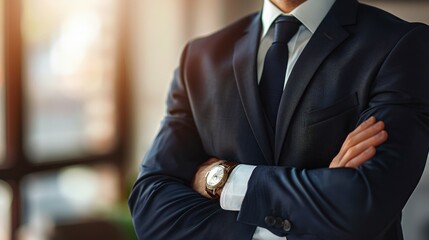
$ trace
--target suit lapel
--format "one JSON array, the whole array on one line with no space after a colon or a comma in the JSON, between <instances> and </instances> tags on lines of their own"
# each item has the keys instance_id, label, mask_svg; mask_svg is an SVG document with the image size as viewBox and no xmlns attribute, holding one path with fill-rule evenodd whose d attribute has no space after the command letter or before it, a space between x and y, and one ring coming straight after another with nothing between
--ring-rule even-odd
<instances>
[{"instance_id":1,"label":"suit lapel","mask_svg":"<svg viewBox=\"0 0 429 240\"><path fill-rule=\"evenodd\" d=\"M320 25L299 57L289 78L280 103L275 139L275 163L279 162L282 151L287 151L287 149L283 149L285 138L294 113L307 87L315 73L323 62L333 50L343 42L349 35L342 26L354 23L356 18L356 8L357 2L353 0L338 0L327 15Z\"/></svg>"},{"instance_id":2,"label":"suit lapel","mask_svg":"<svg viewBox=\"0 0 429 240\"><path fill-rule=\"evenodd\" d=\"M267 124L266 118L259 98L259 93L257 79L257 68L256 64L257 54L260 37L260 30L261 26L260 21L261 16L259 14L254 17L252 22L244 34L235 45L233 60L233 65L235 77L240 96L245 112L247 118L253 133L260 148L266 160L269 164L273 164L273 143L270 143L270 139L273 139L273 131ZM271 133L272 138L269 137Z\"/></svg>"}]
</instances>

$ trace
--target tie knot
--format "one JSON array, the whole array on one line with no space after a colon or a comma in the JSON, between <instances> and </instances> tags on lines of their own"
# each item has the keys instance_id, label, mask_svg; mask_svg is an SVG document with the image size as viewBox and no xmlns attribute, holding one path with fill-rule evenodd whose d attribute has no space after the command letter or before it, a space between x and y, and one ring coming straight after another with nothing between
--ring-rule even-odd
<instances>
[{"instance_id":1,"label":"tie knot","mask_svg":"<svg viewBox=\"0 0 429 240\"><path fill-rule=\"evenodd\" d=\"M274 39L273 43L288 43L293 36L295 35L299 28L301 24L299 20L292 16L285 16L283 15L278 17L275 21L274 32Z\"/></svg>"}]
</instances>

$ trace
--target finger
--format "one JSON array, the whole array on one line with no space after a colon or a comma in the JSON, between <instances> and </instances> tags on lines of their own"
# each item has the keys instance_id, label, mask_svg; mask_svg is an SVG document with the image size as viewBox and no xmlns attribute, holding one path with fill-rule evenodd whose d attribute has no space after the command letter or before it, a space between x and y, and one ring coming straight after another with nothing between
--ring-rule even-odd
<instances>
[{"instance_id":1,"label":"finger","mask_svg":"<svg viewBox=\"0 0 429 240\"><path fill-rule=\"evenodd\" d=\"M349 148L340 161L339 165L344 166L351 160L367 149L371 147L376 147L386 141L388 136L386 131L382 130L377 134L361 142L354 146Z\"/></svg>"},{"instance_id":2,"label":"finger","mask_svg":"<svg viewBox=\"0 0 429 240\"><path fill-rule=\"evenodd\" d=\"M367 139L348 149L341 160L340 161L340 165L344 166L345 165L352 159L370 147L376 147L378 146L387 140L387 132L383 130L382 131L375 135Z\"/></svg>"},{"instance_id":3,"label":"finger","mask_svg":"<svg viewBox=\"0 0 429 240\"><path fill-rule=\"evenodd\" d=\"M383 130L385 126L383 121L379 121L374 124L366 125L365 127L361 128L361 131L359 132L354 133L354 135L349 135L344 142L342 148L341 146L340 152L338 158L340 161L349 150L349 149L362 142L376 135Z\"/></svg>"},{"instance_id":4,"label":"finger","mask_svg":"<svg viewBox=\"0 0 429 240\"><path fill-rule=\"evenodd\" d=\"M363 164L365 162L372 158L376 153L376 148L374 147L369 147L358 155L345 164L345 167L354 168L356 168Z\"/></svg>"},{"instance_id":5,"label":"finger","mask_svg":"<svg viewBox=\"0 0 429 240\"><path fill-rule=\"evenodd\" d=\"M352 132L348 135L341 148L339 152L334 158L331 162L330 166L328 167L338 167L342 158L343 158L349 148L353 147L357 142L362 141L362 138L364 138L368 136L371 132L366 131L376 124L376 120L375 117L371 116L371 117L362 123ZM364 135L360 133L365 132Z\"/></svg>"},{"instance_id":6,"label":"finger","mask_svg":"<svg viewBox=\"0 0 429 240\"><path fill-rule=\"evenodd\" d=\"M353 131L348 135L341 148L339 152L334 158L331 162L330 166L328 167L340 167L340 163L349 149L361 141L362 141L366 138L368 138L373 134L377 134L378 132L373 130L376 130L377 130L377 126L379 129L380 127L384 128L384 122L383 125L376 125L376 120L375 116L371 116L370 118L363 122ZM372 130L373 131L368 131L368 129ZM374 126L376 126L375 129L374 128Z\"/></svg>"},{"instance_id":7,"label":"finger","mask_svg":"<svg viewBox=\"0 0 429 240\"><path fill-rule=\"evenodd\" d=\"M367 119L367 120L363 122L353 131L348 135L351 137L366 129L376 123L376 118L373 116Z\"/></svg>"},{"instance_id":8,"label":"finger","mask_svg":"<svg viewBox=\"0 0 429 240\"><path fill-rule=\"evenodd\" d=\"M380 132L385 128L385 125L383 121L378 121L378 122L374 124L350 138L350 145L353 146L363 141L376 135Z\"/></svg>"}]
</instances>

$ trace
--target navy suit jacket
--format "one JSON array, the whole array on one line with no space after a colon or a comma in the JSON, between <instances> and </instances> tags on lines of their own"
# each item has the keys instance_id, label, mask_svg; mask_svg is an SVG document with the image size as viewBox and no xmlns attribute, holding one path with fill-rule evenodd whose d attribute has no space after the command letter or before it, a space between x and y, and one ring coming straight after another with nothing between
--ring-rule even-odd
<instances>
[{"instance_id":1,"label":"navy suit jacket","mask_svg":"<svg viewBox=\"0 0 429 240\"><path fill-rule=\"evenodd\" d=\"M167 113L160 130L142 164L139 177L133 188L129 201L136 231L140 239L251 239L256 227L260 226L288 239L363 240L373 239L388 240L402 239L401 211L418 182L424 168L429 146L429 27L423 24L406 22L378 9L361 4L354 0L337 0L300 56L291 74L281 100L276 129L270 129L262 108L258 93L256 58L261 26L260 13L246 17L210 36L190 42L184 50L179 67L175 73L167 101ZM217 200L206 199L191 189L190 183L198 166L210 157L214 157L258 166L253 172L241 210L236 212L222 210ZM376 155L357 169L344 168L334 169L327 168L348 134L360 123L371 116L384 121L389 135L388 141L378 147ZM266 225L265 219L268 215L291 221L291 231Z\"/></svg>"}]
</instances>

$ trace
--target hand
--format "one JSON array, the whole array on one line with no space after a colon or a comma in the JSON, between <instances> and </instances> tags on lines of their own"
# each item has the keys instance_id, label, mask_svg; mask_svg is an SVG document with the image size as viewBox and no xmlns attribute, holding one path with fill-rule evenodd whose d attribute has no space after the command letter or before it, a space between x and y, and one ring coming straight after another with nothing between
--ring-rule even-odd
<instances>
[{"instance_id":1,"label":"hand","mask_svg":"<svg viewBox=\"0 0 429 240\"><path fill-rule=\"evenodd\" d=\"M207 192L205 191L206 181L205 177L210 168L224 161L216 158L211 158L205 162L201 165L199 167L196 172L192 181L192 188L203 196L208 198L212 198L207 194Z\"/></svg>"},{"instance_id":2,"label":"hand","mask_svg":"<svg viewBox=\"0 0 429 240\"><path fill-rule=\"evenodd\" d=\"M380 121L376 121L375 117L370 117L369 119L362 123L352 132L348 135L341 148L339 153L333 159L329 167L334 168L345 167L356 168L374 156L376 152L375 148L386 141L388 136L386 131L384 129L384 122ZM208 198L212 198L206 193L205 188L206 183L205 176L211 167L224 161L216 158L211 158L199 166L192 182L192 188L203 196Z\"/></svg>"},{"instance_id":3,"label":"hand","mask_svg":"<svg viewBox=\"0 0 429 240\"><path fill-rule=\"evenodd\" d=\"M385 142L388 137L387 133L384 129L384 122L380 121L376 121L375 117L370 117L369 119L362 123L352 132L348 135L341 148L338 154L334 158L331 163L329 167L334 168L344 167L357 168L365 162L370 159L375 155L376 151L376 147Z\"/></svg>"}]
</instances>

